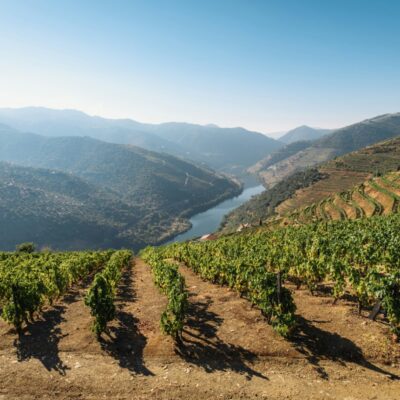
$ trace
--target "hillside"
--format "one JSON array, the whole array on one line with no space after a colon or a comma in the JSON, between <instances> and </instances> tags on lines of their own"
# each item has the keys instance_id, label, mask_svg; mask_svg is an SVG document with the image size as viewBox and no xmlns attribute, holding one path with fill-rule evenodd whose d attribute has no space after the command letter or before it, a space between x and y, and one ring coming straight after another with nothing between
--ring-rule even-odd
<instances>
[{"instance_id":1,"label":"hillside","mask_svg":"<svg viewBox=\"0 0 400 400\"><path fill-rule=\"evenodd\" d=\"M383 176L375 177L355 186L351 189L332 195L317 202L285 215L281 223L285 224L300 223L310 223L315 221L340 220L353 219L378 215L388 215L400 211L400 172L393 172Z\"/></svg>"},{"instance_id":2,"label":"hillside","mask_svg":"<svg viewBox=\"0 0 400 400\"><path fill-rule=\"evenodd\" d=\"M308 141L317 140L333 131L329 129L313 128L305 125L298 127L289 131L279 138L279 141L288 144L298 141Z\"/></svg>"},{"instance_id":3,"label":"hillside","mask_svg":"<svg viewBox=\"0 0 400 400\"><path fill-rule=\"evenodd\" d=\"M67 249L102 248L128 246L141 243L134 228L138 221L139 210L120 201L117 195L111 192L105 192L79 178L61 172L17 166L0 162L0 234L1 249L13 250L16 244L25 241L34 241L39 247L47 247Z\"/></svg>"},{"instance_id":4,"label":"hillside","mask_svg":"<svg viewBox=\"0 0 400 400\"><path fill-rule=\"evenodd\" d=\"M236 231L241 224L247 224L258 225L270 217L274 216L276 212L276 207L295 194L297 190L308 186L326 177L315 168L311 168L306 170L297 172L270 189L266 190L260 194L255 196L251 199L225 216L221 224L220 229L222 233L228 233Z\"/></svg>"},{"instance_id":5,"label":"hillside","mask_svg":"<svg viewBox=\"0 0 400 400\"><path fill-rule=\"evenodd\" d=\"M340 129L316 141L312 142L310 146L295 153L286 158L281 160L258 171L259 177L267 187L271 187L278 182L296 171L302 169L327 161L336 157L362 148L384 140L392 138L400 135L400 112L393 114L386 114L351 125Z\"/></svg>"},{"instance_id":6,"label":"hillside","mask_svg":"<svg viewBox=\"0 0 400 400\"><path fill-rule=\"evenodd\" d=\"M222 175L166 154L155 153L136 147L108 143L89 138L71 137L49 138L33 134L19 132L3 126L0 130L0 160L31 167L53 169L74 175L109 193L113 192L117 198L128 206L135 217L134 236L140 239L131 244L136 247L144 243L156 243L173 234L188 228L187 217L231 196L239 193L241 189L237 183Z\"/></svg>"},{"instance_id":7,"label":"hillside","mask_svg":"<svg viewBox=\"0 0 400 400\"><path fill-rule=\"evenodd\" d=\"M400 137L382 142L342 156L323 164L317 169L328 177L310 186L297 191L295 195L281 204L276 211L282 215L292 211L298 208L307 206L320 201L329 196L336 193L351 189L354 186L363 182L373 175L380 175L385 174L391 171L396 171L400 166Z\"/></svg>"},{"instance_id":8,"label":"hillside","mask_svg":"<svg viewBox=\"0 0 400 400\"><path fill-rule=\"evenodd\" d=\"M264 158L248 169L248 173L257 174L262 171L279 162L286 159L302 150L307 149L310 145L310 141L298 141L288 144L272 153Z\"/></svg>"},{"instance_id":9,"label":"hillside","mask_svg":"<svg viewBox=\"0 0 400 400\"><path fill-rule=\"evenodd\" d=\"M362 149L345 155L324 163L317 167L295 172L272 187L232 212L226 218L223 225L223 231L233 231L242 223L258 224L260 219L264 220L277 215L284 216L298 209L306 207L319 202L334 194L351 189L356 185L361 184L373 175L380 175L397 170L400 166L400 136Z\"/></svg>"},{"instance_id":10,"label":"hillside","mask_svg":"<svg viewBox=\"0 0 400 400\"><path fill-rule=\"evenodd\" d=\"M283 145L282 143L257 132L252 132L242 128L221 128L214 125L201 125L182 123L146 124L127 119L109 119L88 115L76 110L55 110L37 107L29 107L18 109L0 109L0 122L22 131L30 132L52 137L67 136L87 136L105 141L114 143L135 145L157 152L162 151L186 159L202 163L212 168L242 176L246 175L246 169L265 156Z\"/></svg>"},{"instance_id":11,"label":"hillside","mask_svg":"<svg viewBox=\"0 0 400 400\"><path fill-rule=\"evenodd\" d=\"M165 139L177 144L186 151L186 157L197 161L206 163L214 168L235 174L240 175L249 167L266 155L282 147L283 143L256 132L249 131L243 128L221 128L214 125L200 126L200 125L177 123L167 123L152 127L152 132Z\"/></svg>"}]
</instances>

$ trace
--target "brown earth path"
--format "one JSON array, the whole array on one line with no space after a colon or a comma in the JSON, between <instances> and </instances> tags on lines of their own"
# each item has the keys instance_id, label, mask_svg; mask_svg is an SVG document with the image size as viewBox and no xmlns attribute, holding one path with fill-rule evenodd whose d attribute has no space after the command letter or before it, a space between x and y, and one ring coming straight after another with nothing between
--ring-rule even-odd
<instances>
[{"instance_id":1,"label":"brown earth path","mask_svg":"<svg viewBox=\"0 0 400 400\"><path fill-rule=\"evenodd\" d=\"M248 302L229 290L203 281L186 268L182 268L190 293L190 305L187 326L183 335L183 345L176 347L170 338L161 334L159 327L160 315L167 301L153 285L150 268L138 258L132 272L126 271L119 289L117 319L110 325L110 331L99 343L90 331L91 317L83 302L84 289L76 288L58 304L45 311L42 318L31 325L20 342L8 326L0 321L0 399L203 399L354 399L400 399L400 382L393 376L399 373L398 366L380 364L372 351L366 351L372 359L365 360L356 345L364 345L363 339L355 344L354 331L345 339L346 325L358 323L354 328L362 338L365 331L381 340L386 328L378 324L365 327L362 319L353 313L346 301L328 309L333 312L327 315L328 299L322 295L310 298L305 290L296 291L301 327L293 342L288 342L278 337L264 321L259 311L251 308ZM344 311L345 321L336 326ZM336 328L341 332L334 335L330 330ZM311 300L313 309L308 309Z\"/></svg>"}]
</instances>

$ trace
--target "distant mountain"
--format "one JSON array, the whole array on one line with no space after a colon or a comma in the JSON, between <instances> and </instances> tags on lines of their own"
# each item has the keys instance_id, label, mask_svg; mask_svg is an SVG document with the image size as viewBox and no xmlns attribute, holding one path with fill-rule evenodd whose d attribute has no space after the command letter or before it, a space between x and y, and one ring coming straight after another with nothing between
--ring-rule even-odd
<instances>
[{"instance_id":1,"label":"distant mountain","mask_svg":"<svg viewBox=\"0 0 400 400\"><path fill-rule=\"evenodd\" d=\"M22 131L30 132L52 137L67 136L87 136L109 142L134 145L158 152L162 151L189 160L204 164L212 168L238 175L244 175L246 169L268 154L283 146L283 144L260 133L249 131L243 128L221 128L212 124L203 126L199 125L184 123L144 124L128 119L107 119L99 117L93 117L76 110L55 110L37 107L29 107L17 109L0 108L0 122Z\"/></svg>"},{"instance_id":2,"label":"distant mountain","mask_svg":"<svg viewBox=\"0 0 400 400\"><path fill-rule=\"evenodd\" d=\"M0 129L0 160L30 167L52 169L72 174L107 192L128 206L135 217L134 237L140 239L131 245L135 247L144 243L158 243L173 233L177 233L188 227L187 217L224 199L239 193L241 189L238 183L209 169L200 167L167 154L160 154L132 146L108 143L87 137L55 137L51 138L29 133L23 133L2 125ZM113 216L111 210L108 215Z\"/></svg>"},{"instance_id":3,"label":"distant mountain","mask_svg":"<svg viewBox=\"0 0 400 400\"><path fill-rule=\"evenodd\" d=\"M298 141L310 141L318 139L332 132L332 130L328 129L313 128L305 125L303 125L287 132L283 136L279 138L279 141L289 144Z\"/></svg>"},{"instance_id":4,"label":"distant mountain","mask_svg":"<svg viewBox=\"0 0 400 400\"><path fill-rule=\"evenodd\" d=\"M267 187L271 187L294 172L306 168L313 166L331 159L338 156L357 150L369 145L400 135L400 113L382 115L339 129L319 139L310 143L310 146L295 153L273 164L269 164L266 168L259 169L258 174L262 181Z\"/></svg>"},{"instance_id":5,"label":"distant mountain","mask_svg":"<svg viewBox=\"0 0 400 400\"><path fill-rule=\"evenodd\" d=\"M285 146L281 148L270 154L261 160L256 164L247 170L253 174L257 174L261 171L277 163L282 160L284 160L302 150L306 149L311 145L311 141L296 141Z\"/></svg>"},{"instance_id":6,"label":"distant mountain","mask_svg":"<svg viewBox=\"0 0 400 400\"><path fill-rule=\"evenodd\" d=\"M176 144L164 140L148 131L148 125L139 123L132 120L126 120L108 119L95 116L90 116L82 112L75 110L56 110L39 107L26 107L17 109L7 108L0 108L0 122L23 132L29 132L51 137L76 136L89 136L104 141L122 144L131 144L158 152L167 151L176 151Z\"/></svg>"},{"instance_id":7,"label":"distant mountain","mask_svg":"<svg viewBox=\"0 0 400 400\"><path fill-rule=\"evenodd\" d=\"M189 158L197 161L206 163L214 168L228 172L239 174L248 167L254 164L254 160L259 160L265 156L264 151L271 152L283 146L279 141L269 138L262 134L255 132L249 131L243 128L221 128L214 126L204 126L182 123L165 123L153 127L152 132L166 140L176 143L187 152L184 154Z\"/></svg>"}]
</instances>

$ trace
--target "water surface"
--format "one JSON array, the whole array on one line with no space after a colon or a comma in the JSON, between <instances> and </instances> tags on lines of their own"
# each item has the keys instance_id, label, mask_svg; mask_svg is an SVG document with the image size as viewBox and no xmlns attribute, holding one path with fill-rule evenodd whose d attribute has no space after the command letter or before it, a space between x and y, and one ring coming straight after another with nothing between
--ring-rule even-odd
<instances>
[{"instance_id":1,"label":"water surface","mask_svg":"<svg viewBox=\"0 0 400 400\"><path fill-rule=\"evenodd\" d=\"M167 243L183 241L205 235L205 234L214 232L218 229L222 220L225 215L242 204L247 201L253 196L258 194L265 190L264 186L260 185L258 186L246 188L240 195L225 201L205 211L195 215L190 220L192 225L191 229L177 236Z\"/></svg>"}]
</instances>

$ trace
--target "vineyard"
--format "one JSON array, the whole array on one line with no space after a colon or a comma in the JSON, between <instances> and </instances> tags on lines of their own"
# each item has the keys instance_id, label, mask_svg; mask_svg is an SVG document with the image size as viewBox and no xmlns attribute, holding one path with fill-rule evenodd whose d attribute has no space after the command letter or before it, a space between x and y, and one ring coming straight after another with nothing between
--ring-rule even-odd
<instances>
[{"instance_id":1,"label":"vineyard","mask_svg":"<svg viewBox=\"0 0 400 400\"><path fill-rule=\"evenodd\" d=\"M83 280L99 270L87 295L87 305L91 307L95 322L92 329L98 334L105 330L107 321L113 319L113 300L116 285L120 278L120 270L125 267L132 256L130 251L77 252L59 253L46 252L42 253L35 253L21 251L14 253L0 253L0 306L2 310L2 318L7 322L13 324L19 334L21 333L23 324L33 323L36 315L40 314L44 306L51 305L59 299L75 284Z\"/></svg>"},{"instance_id":2,"label":"vineyard","mask_svg":"<svg viewBox=\"0 0 400 400\"><path fill-rule=\"evenodd\" d=\"M224 398L249 397L274 398L318 398L322 390L344 398L350 389L363 398L371 393L378 399L394 399L398 393L398 376L400 320L400 301L399 244L400 214L385 215L381 213L368 218L325 221L270 230L260 229L222 237L213 241L178 243L158 248L148 247L134 261L129 250L88 252L36 252L28 245L20 246L17 252L0 253L0 307L3 319L0 323L0 394L15 393L13 398L52 397L61 390L65 399L79 398L83 394L89 398L135 398ZM343 382L343 376L350 375L351 384ZM303 385L304 379L314 384L310 387ZM32 384L23 385L28 378Z\"/></svg>"},{"instance_id":3,"label":"vineyard","mask_svg":"<svg viewBox=\"0 0 400 400\"><path fill-rule=\"evenodd\" d=\"M400 191L400 173L391 173L384 176L371 179L361 184L356 186L351 190L345 191L312 204L295 212L288 214L285 219L285 223L309 223L314 221L329 220L338 220L353 219L378 215L387 215L399 211Z\"/></svg>"},{"instance_id":4,"label":"vineyard","mask_svg":"<svg viewBox=\"0 0 400 400\"><path fill-rule=\"evenodd\" d=\"M163 260L153 249L149 248L142 253L143 259L148 262L152 269L155 284L159 287L162 292L168 297L168 303L166 309L162 314L160 322L163 332L172 336L179 341L182 330L184 325L185 315L188 303L187 298L187 292L183 276L179 273L177 265Z\"/></svg>"},{"instance_id":5,"label":"vineyard","mask_svg":"<svg viewBox=\"0 0 400 400\"><path fill-rule=\"evenodd\" d=\"M376 216L368 219L329 222L283 228L273 231L263 231L225 237L211 242L174 244L159 250L151 250L155 253L154 258L174 259L185 264L204 279L220 285L226 285L238 292L259 308L277 332L284 336L289 336L295 326L295 314L296 307L291 293L284 285L285 281L294 282L299 289L303 284L313 293L320 284L331 283L333 302L335 302L348 291L357 301L359 310L377 305L383 308L395 338L400 334L400 245L398 233L400 229L400 215L395 214L389 217Z\"/></svg>"}]
</instances>

